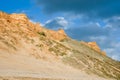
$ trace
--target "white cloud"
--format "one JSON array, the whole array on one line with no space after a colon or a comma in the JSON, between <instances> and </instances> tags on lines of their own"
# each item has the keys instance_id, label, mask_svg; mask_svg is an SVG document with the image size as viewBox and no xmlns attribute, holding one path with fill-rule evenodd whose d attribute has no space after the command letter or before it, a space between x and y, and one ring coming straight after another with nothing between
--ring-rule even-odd
<instances>
[{"instance_id":1,"label":"white cloud","mask_svg":"<svg viewBox=\"0 0 120 80\"><path fill-rule=\"evenodd\" d=\"M112 59L119 60L120 60L120 52L119 47L114 47L110 48L107 48L103 50L108 53L108 57L109 55Z\"/></svg>"},{"instance_id":2,"label":"white cloud","mask_svg":"<svg viewBox=\"0 0 120 80\"><path fill-rule=\"evenodd\" d=\"M118 55L114 55L113 54L112 59L117 60L119 59L119 56Z\"/></svg>"},{"instance_id":3,"label":"white cloud","mask_svg":"<svg viewBox=\"0 0 120 80\"><path fill-rule=\"evenodd\" d=\"M97 22L96 25L100 27L102 26Z\"/></svg>"},{"instance_id":4,"label":"white cloud","mask_svg":"<svg viewBox=\"0 0 120 80\"><path fill-rule=\"evenodd\" d=\"M36 24L36 22L32 20L29 21L33 23Z\"/></svg>"},{"instance_id":5,"label":"white cloud","mask_svg":"<svg viewBox=\"0 0 120 80\"><path fill-rule=\"evenodd\" d=\"M51 20L49 20L44 23L46 24L48 24L53 21Z\"/></svg>"},{"instance_id":6,"label":"white cloud","mask_svg":"<svg viewBox=\"0 0 120 80\"><path fill-rule=\"evenodd\" d=\"M65 17L57 17L56 20L58 20L58 24L60 24L65 27L68 26L68 21L63 18Z\"/></svg>"},{"instance_id":7,"label":"white cloud","mask_svg":"<svg viewBox=\"0 0 120 80\"><path fill-rule=\"evenodd\" d=\"M113 29L114 29L114 30L119 28L120 30L120 16L113 16L115 17L108 18L103 21L108 24L107 25L106 27L108 27L108 26Z\"/></svg>"},{"instance_id":8,"label":"white cloud","mask_svg":"<svg viewBox=\"0 0 120 80\"><path fill-rule=\"evenodd\" d=\"M56 18L46 21L44 25L45 27L56 30L62 28L63 29L67 29L68 25L68 21L63 17L56 17Z\"/></svg>"}]
</instances>

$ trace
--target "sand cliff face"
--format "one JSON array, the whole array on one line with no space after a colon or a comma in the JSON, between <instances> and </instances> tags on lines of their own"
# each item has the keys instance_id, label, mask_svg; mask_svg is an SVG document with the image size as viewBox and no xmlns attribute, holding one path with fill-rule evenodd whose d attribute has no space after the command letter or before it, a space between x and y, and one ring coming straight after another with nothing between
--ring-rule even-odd
<instances>
[{"instance_id":1,"label":"sand cliff face","mask_svg":"<svg viewBox=\"0 0 120 80\"><path fill-rule=\"evenodd\" d=\"M87 45L97 51L100 51L100 49L97 44L96 42L90 42L86 43L89 44Z\"/></svg>"},{"instance_id":2,"label":"sand cliff face","mask_svg":"<svg viewBox=\"0 0 120 80\"><path fill-rule=\"evenodd\" d=\"M64 39L68 37L67 36L65 32L63 32L65 31L61 29L57 31L49 30L48 34L49 33L51 37L51 38L55 40L59 40L59 41Z\"/></svg>"},{"instance_id":3,"label":"sand cliff face","mask_svg":"<svg viewBox=\"0 0 120 80\"><path fill-rule=\"evenodd\" d=\"M106 56L106 52L102 51L101 50L99 46L98 46L96 42L86 42L82 41L81 43L82 43L96 51L101 54Z\"/></svg>"},{"instance_id":4,"label":"sand cliff face","mask_svg":"<svg viewBox=\"0 0 120 80\"><path fill-rule=\"evenodd\" d=\"M64 31L64 30L61 29L57 31L51 30L49 30L43 27L38 23L33 23L29 20L25 14L9 14L2 12L0 12L0 79L6 79L11 80L15 79L20 80L28 80L27 77L35 77L38 79L45 80L72 80L90 80L88 79L95 80L109 80L114 78L115 79L119 79L120 77L120 70L119 62L115 61L104 55L106 55L104 52L102 52L96 42L82 42L80 43L69 38ZM25 77L27 79L22 79ZM21 77L23 78L18 78Z\"/></svg>"},{"instance_id":5,"label":"sand cliff face","mask_svg":"<svg viewBox=\"0 0 120 80\"><path fill-rule=\"evenodd\" d=\"M24 14L14 14L16 13L12 14L11 13L10 17L16 20L27 21L28 19L26 15Z\"/></svg>"}]
</instances>

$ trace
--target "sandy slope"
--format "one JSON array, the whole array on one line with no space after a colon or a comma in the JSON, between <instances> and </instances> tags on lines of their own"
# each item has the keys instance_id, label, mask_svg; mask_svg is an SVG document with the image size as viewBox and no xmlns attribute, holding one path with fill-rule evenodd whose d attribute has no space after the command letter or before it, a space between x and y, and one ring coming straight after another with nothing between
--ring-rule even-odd
<instances>
[{"instance_id":1,"label":"sandy slope","mask_svg":"<svg viewBox=\"0 0 120 80\"><path fill-rule=\"evenodd\" d=\"M0 78L0 79L4 78L8 78L8 80L10 79L11 80L15 80L13 79L18 80L39 80L36 78L38 78L41 80L52 80L56 79L60 80L58 79L75 80L105 80L107 79L100 78L96 76L90 75L88 75L81 71L77 70L74 69L70 67L65 65L58 61L52 61L54 62L49 61L45 61L43 60L37 59L28 55L22 54L9 54L0 52L1 56L0 54L0 76L3 76L1 77ZM25 77L34 77L32 78L23 78ZM39 78L44 78L42 79ZM18 78L15 78L16 77Z\"/></svg>"}]
</instances>

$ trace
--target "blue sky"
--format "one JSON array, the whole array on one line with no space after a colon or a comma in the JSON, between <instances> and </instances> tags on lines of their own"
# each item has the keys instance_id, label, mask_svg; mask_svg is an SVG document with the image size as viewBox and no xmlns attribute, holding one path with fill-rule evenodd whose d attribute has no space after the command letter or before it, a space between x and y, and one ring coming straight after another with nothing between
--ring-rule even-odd
<instances>
[{"instance_id":1,"label":"blue sky","mask_svg":"<svg viewBox=\"0 0 120 80\"><path fill-rule=\"evenodd\" d=\"M60 28L64 29L68 35L69 36L77 40L91 41L95 41L98 43L102 50L106 51L108 56L109 56L114 59L119 60L120 60L120 48L119 50L120 44L120 0L1 0L0 5L0 10L9 13L25 13L32 21L41 23L44 26L50 29L56 30Z\"/></svg>"}]
</instances>

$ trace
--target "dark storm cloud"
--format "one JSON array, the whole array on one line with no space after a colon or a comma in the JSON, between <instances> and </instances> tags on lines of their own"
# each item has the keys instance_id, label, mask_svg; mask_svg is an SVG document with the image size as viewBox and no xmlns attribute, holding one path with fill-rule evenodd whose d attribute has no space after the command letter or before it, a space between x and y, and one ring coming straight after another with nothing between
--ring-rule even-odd
<instances>
[{"instance_id":1,"label":"dark storm cloud","mask_svg":"<svg viewBox=\"0 0 120 80\"><path fill-rule=\"evenodd\" d=\"M86 14L90 17L100 17L104 18L109 17L116 15L116 16L120 15L120 0L36 0L38 4L38 5L42 6L44 11L49 14L49 13L64 12L69 12L77 14Z\"/></svg>"}]
</instances>

